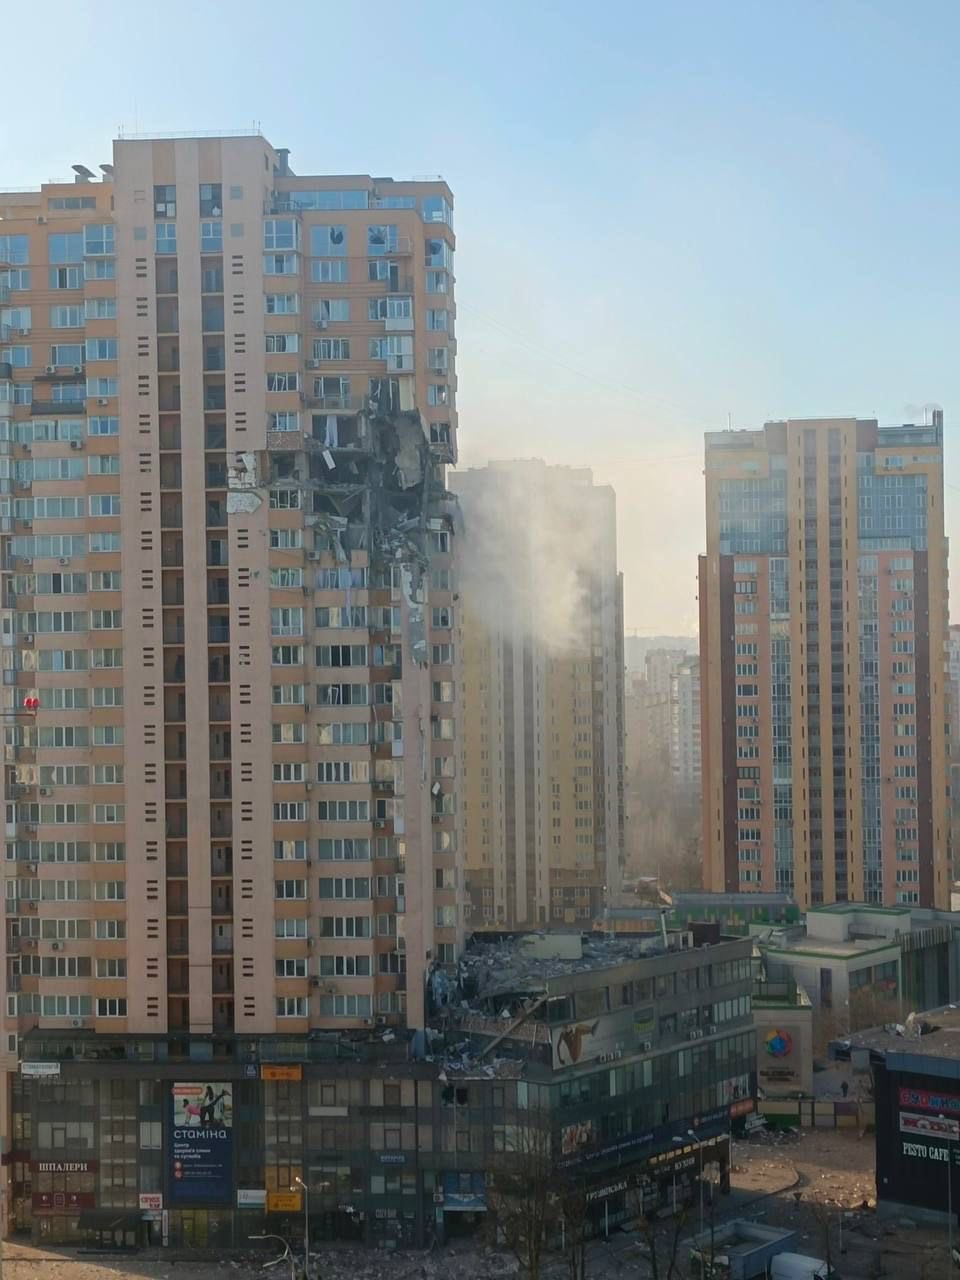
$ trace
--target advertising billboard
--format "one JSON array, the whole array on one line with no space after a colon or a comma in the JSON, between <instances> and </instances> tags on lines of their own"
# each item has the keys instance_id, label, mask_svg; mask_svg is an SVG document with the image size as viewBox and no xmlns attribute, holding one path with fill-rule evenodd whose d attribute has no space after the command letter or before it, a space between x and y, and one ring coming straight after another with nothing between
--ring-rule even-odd
<instances>
[{"instance_id":1,"label":"advertising billboard","mask_svg":"<svg viewBox=\"0 0 960 1280\"><path fill-rule=\"evenodd\" d=\"M169 1200L174 1205L192 1205L225 1203L232 1199L233 1116L232 1105L232 1086L228 1083L174 1083L170 1093Z\"/></svg>"}]
</instances>

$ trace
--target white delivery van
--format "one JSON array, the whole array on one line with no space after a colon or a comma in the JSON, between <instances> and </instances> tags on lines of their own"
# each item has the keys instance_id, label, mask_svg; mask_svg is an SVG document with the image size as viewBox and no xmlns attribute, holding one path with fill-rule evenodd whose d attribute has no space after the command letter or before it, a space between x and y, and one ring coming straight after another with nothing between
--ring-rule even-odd
<instances>
[{"instance_id":1,"label":"white delivery van","mask_svg":"<svg viewBox=\"0 0 960 1280\"><path fill-rule=\"evenodd\" d=\"M796 1253L784 1252L774 1256L770 1263L770 1280L826 1280L837 1275L835 1271L829 1268L825 1261L811 1256Z\"/></svg>"}]
</instances>

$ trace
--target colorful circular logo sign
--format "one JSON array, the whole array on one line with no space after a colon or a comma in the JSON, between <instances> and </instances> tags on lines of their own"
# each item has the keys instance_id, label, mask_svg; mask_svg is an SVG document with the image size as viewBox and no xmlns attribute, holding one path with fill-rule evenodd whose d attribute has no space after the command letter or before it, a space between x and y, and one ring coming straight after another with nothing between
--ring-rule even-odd
<instances>
[{"instance_id":1,"label":"colorful circular logo sign","mask_svg":"<svg viewBox=\"0 0 960 1280\"><path fill-rule=\"evenodd\" d=\"M767 1054L775 1058L783 1058L789 1055L792 1049L792 1037L788 1031L776 1029L771 1029L764 1038L765 1047Z\"/></svg>"}]
</instances>

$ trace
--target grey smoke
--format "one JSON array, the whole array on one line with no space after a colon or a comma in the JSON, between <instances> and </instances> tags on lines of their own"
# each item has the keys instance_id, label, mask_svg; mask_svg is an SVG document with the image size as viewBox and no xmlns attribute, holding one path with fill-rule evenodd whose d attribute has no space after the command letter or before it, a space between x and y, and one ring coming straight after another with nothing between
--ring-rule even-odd
<instances>
[{"instance_id":1,"label":"grey smoke","mask_svg":"<svg viewBox=\"0 0 960 1280\"><path fill-rule=\"evenodd\" d=\"M520 640L526 636L557 656L589 649L593 580L603 566L615 573L612 490L593 486L589 471L547 466L538 460L523 460L470 470L450 476L451 485L460 495L465 525L464 535L460 541L460 587L465 604L472 615Z\"/></svg>"}]
</instances>

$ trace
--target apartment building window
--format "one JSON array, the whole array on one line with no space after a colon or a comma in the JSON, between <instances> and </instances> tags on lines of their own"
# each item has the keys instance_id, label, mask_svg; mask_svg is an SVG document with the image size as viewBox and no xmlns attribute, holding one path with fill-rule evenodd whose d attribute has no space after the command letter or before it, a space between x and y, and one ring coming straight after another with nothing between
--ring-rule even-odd
<instances>
[{"instance_id":1,"label":"apartment building window","mask_svg":"<svg viewBox=\"0 0 960 1280\"><path fill-rule=\"evenodd\" d=\"M93 224L83 227L83 256L109 256L115 253L115 229L112 223L105 224Z\"/></svg>"},{"instance_id":2,"label":"apartment building window","mask_svg":"<svg viewBox=\"0 0 960 1280\"><path fill-rule=\"evenodd\" d=\"M84 346L80 343L61 343L50 346L50 364L56 367L69 367L81 364L84 357Z\"/></svg>"},{"instance_id":3,"label":"apartment building window","mask_svg":"<svg viewBox=\"0 0 960 1280\"><path fill-rule=\"evenodd\" d=\"M307 962L305 958L288 958L286 959L276 959L275 964L275 975L279 978L305 978L307 974Z\"/></svg>"},{"instance_id":4,"label":"apartment building window","mask_svg":"<svg viewBox=\"0 0 960 1280\"><path fill-rule=\"evenodd\" d=\"M347 250L347 236L345 224L333 224L331 225L315 225L310 228L310 254L314 257L345 257Z\"/></svg>"},{"instance_id":5,"label":"apartment building window","mask_svg":"<svg viewBox=\"0 0 960 1280\"><path fill-rule=\"evenodd\" d=\"M271 655L272 665L288 666L303 665L303 647L298 645L272 646Z\"/></svg>"},{"instance_id":6,"label":"apartment building window","mask_svg":"<svg viewBox=\"0 0 960 1280\"><path fill-rule=\"evenodd\" d=\"M322 861L368 861L371 855L369 839L357 838L323 839L318 840L318 858Z\"/></svg>"},{"instance_id":7,"label":"apartment building window","mask_svg":"<svg viewBox=\"0 0 960 1280\"><path fill-rule=\"evenodd\" d=\"M86 382L86 391L87 397L104 398L115 397L118 392L118 379L114 377L89 377Z\"/></svg>"},{"instance_id":8,"label":"apartment building window","mask_svg":"<svg viewBox=\"0 0 960 1280\"><path fill-rule=\"evenodd\" d=\"M305 918L276 918L274 924L274 936L279 939L305 939L307 935L307 922Z\"/></svg>"},{"instance_id":9,"label":"apartment building window","mask_svg":"<svg viewBox=\"0 0 960 1280\"><path fill-rule=\"evenodd\" d=\"M282 722L272 724L272 741L276 744L301 744L305 743L304 725L299 722Z\"/></svg>"},{"instance_id":10,"label":"apartment building window","mask_svg":"<svg viewBox=\"0 0 960 1280\"><path fill-rule=\"evenodd\" d=\"M116 298L91 298L84 301L84 313L85 319L112 319L116 317Z\"/></svg>"},{"instance_id":11,"label":"apartment building window","mask_svg":"<svg viewBox=\"0 0 960 1280\"><path fill-rule=\"evenodd\" d=\"M369 821L369 802L364 800L350 800L348 801L319 801L317 808L318 820L330 822L340 821L347 822L364 822Z\"/></svg>"},{"instance_id":12,"label":"apartment building window","mask_svg":"<svg viewBox=\"0 0 960 1280\"><path fill-rule=\"evenodd\" d=\"M323 667L336 667L367 666L368 650L366 645L322 645L315 648L315 665Z\"/></svg>"},{"instance_id":13,"label":"apartment building window","mask_svg":"<svg viewBox=\"0 0 960 1280\"><path fill-rule=\"evenodd\" d=\"M85 260L83 269L85 280L113 280L115 276L115 260L111 258L94 258Z\"/></svg>"},{"instance_id":14,"label":"apartment building window","mask_svg":"<svg viewBox=\"0 0 960 1280\"><path fill-rule=\"evenodd\" d=\"M303 762L276 762L273 766L273 782L278 783L302 783L305 779L304 774L305 766Z\"/></svg>"},{"instance_id":15,"label":"apartment building window","mask_svg":"<svg viewBox=\"0 0 960 1280\"><path fill-rule=\"evenodd\" d=\"M271 489L269 497L269 510L299 510L301 506L301 491L293 489Z\"/></svg>"},{"instance_id":16,"label":"apartment building window","mask_svg":"<svg viewBox=\"0 0 960 1280\"><path fill-rule=\"evenodd\" d=\"M298 432L300 428L300 416L298 411L277 411L268 414L268 430L278 432Z\"/></svg>"},{"instance_id":17,"label":"apartment building window","mask_svg":"<svg viewBox=\"0 0 960 1280\"><path fill-rule=\"evenodd\" d=\"M427 402L429 406L447 406L450 401L450 392L449 387L445 384L428 384L427 391Z\"/></svg>"},{"instance_id":18,"label":"apartment building window","mask_svg":"<svg viewBox=\"0 0 960 1280\"><path fill-rule=\"evenodd\" d=\"M25 291L30 289L30 273L28 268L9 268L0 271L0 286L4 286L10 291Z\"/></svg>"},{"instance_id":19,"label":"apartment building window","mask_svg":"<svg viewBox=\"0 0 960 1280\"><path fill-rule=\"evenodd\" d=\"M317 744L322 745L347 745L358 746L369 745L369 726L367 722L359 722L329 723L317 725Z\"/></svg>"},{"instance_id":20,"label":"apartment building window","mask_svg":"<svg viewBox=\"0 0 960 1280\"><path fill-rule=\"evenodd\" d=\"M93 686L92 695L92 704L95 708L118 707L123 706L123 686Z\"/></svg>"},{"instance_id":21,"label":"apartment building window","mask_svg":"<svg viewBox=\"0 0 960 1280\"><path fill-rule=\"evenodd\" d=\"M265 295L265 314L284 314L293 315L299 313L299 295L295 293L289 294L276 294L270 293Z\"/></svg>"},{"instance_id":22,"label":"apartment building window","mask_svg":"<svg viewBox=\"0 0 960 1280\"><path fill-rule=\"evenodd\" d=\"M335 995L333 996L322 996L319 1001L319 1010L321 1015L325 1016L348 1017L369 1017L372 1009L372 997L368 995Z\"/></svg>"},{"instance_id":23,"label":"apartment building window","mask_svg":"<svg viewBox=\"0 0 960 1280\"><path fill-rule=\"evenodd\" d=\"M301 588L303 584L303 569L299 567L278 567L270 569L270 586L277 588Z\"/></svg>"},{"instance_id":24,"label":"apartment building window","mask_svg":"<svg viewBox=\"0 0 960 1280\"><path fill-rule=\"evenodd\" d=\"M314 359L327 361L350 360L350 339L325 338L314 341L313 345Z\"/></svg>"},{"instance_id":25,"label":"apartment building window","mask_svg":"<svg viewBox=\"0 0 960 1280\"><path fill-rule=\"evenodd\" d=\"M220 217L223 208L222 189L222 183L200 183L199 188L199 212L201 217Z\"/></svg>"},{"instance_id":26,"label":"apartment building window","mask_svg":"<svg viewBox=\"0 0 960 1280\"><path fill-rule=\"evenodd\" d=\"M295 253L282 253L280 254L268 254L263 256L263 271L265 275L295 275L299 273L299 255Z\"/></svg>"},{"instance_id":27,"label":"apartment building window","mask_svg":"<svg viewBox=\"0 0 960 1280\"><path fill-rule=\"evenodd\" d=\"M125 821L125 806L121 804L99 804L93 806L93 821L102 824L117 824Z\"/></svg>"},{"instance_id":28,"label":"apartment building window","mask_svg":"<svg viewBox=\"0 0 960 1280\"><path fill-rule=\"evenodd\" d=\"M447 373L449 365L448 364L449 352L447 347L433 347L428 349L428 356L427 365L430 372Z\"/></svg>"},{"instance_id":29,"label":"apartment building window","mask_svg":"<svg viewBox=\"0 0 960 1280\"><path fill-rule=\"evenodd\" d=\"M426 312L426 329L429 331L440 331L445 332L449 331L449 311L443 307L438 309L428 309Z\"/></svg>"},{"instance_id":30,"label":"apartment building window","mask_svg":"<svg viewBox=\"0 0 960 1280\"><path fill-rule=\"evenodd\" d=\"M364 955L348 955L320 956L320 976L357 977L371 977L371 957Z\"/></svg>"},{"instance_id":31,"label":"apartment building window","mask_svg":"<svg viewBox=\"0 0 960 1280\"><path fill-rule=\"evenodd\" d=\"M118 340L114 338L98 338L96 339L87 339L85 345L85 357L87 361L112 360L118 359Z\"/></svg>"},{"instance_id":32,"label":"apartment building window","mask_svg":"<svg viewBox=\"0 0 960 1280\"><path fill-rule=\"evenodd\" d=\"M263 227L263 247L265 251L300 250L300 225L298 219L291 218L265 219Z\"/></svg>"},{"instance_id":33,"label":"apartment building window","mask_svg":"<svg viewBox=\"0 0 960 1280\"><path fill-rule=\"evenodd\" d=\"M123 727L118 725L94 725L92 731L91 744L95 747L122 746L124 741L124 734Z\"/></svg>"},{"instance_id":34,"label":"apartment building window","mask_svg":"<svg viewBox=\"0 0 960 1280\"><path fill-rule=\"evenodd\" d=\"M223 225L221 221L200 221L200 248L202 253L221 253L223 246Z\"/></svg>"},{"instance_id":35,"label":"apartment building window","mask_svg":"<svg viewBox=\"0 0 960 1280\"><path fill-rule=\"evenodd\" d=\"M49 264L82 263L83 257L84 242L83 232L72 232L68 233L49 233L47 237L48 253L47 260Z\"/></svg>"},{"instance_id":36,"label":"apartment building window","mask_svg":"<svg viewBox=\"0 0 960 1280\"><path fill-rule=\"evenodd\" d=\"M29 237L23 233L16 235L0 235L0 260L11 265L26 265L29 260Z\"/></svg>"},{"instance_id":37,"label":"apartment building window","mask_svg":"<svg viewBox=\"0 0 960 1280\"><path fill-rule=\"evenodd\" d=\"M83 270L81 266L71 266L57 267L48 268L48 287L53 290L73 290L82 288L83 282Z\"/></svg>"},{"instance_id":38,"label":"apartment building window","mask_svg":"<svg viewBox=\"0 0 960 1280\"><path fill-rule=\"evenodd\" d=\"M323 706L350 705L360 705L365 706L369 704L369 686L365 684L322 684L316 686L317 698L318 705Z\"/></svg>"},{"instance_id":39,"label":"apartment building window","mask_svg":"<svg viewBox=\"0 0 960 1280\"><path fill-rule=\"evenodd\" d=\"M348 322L350 318L350 303L348 299L322 299L314 304L313 313L313 318L316 323L323 325L330 323Z\"/></svg>"},{"instance_id":40,"label":"apartment building window","mask_svg":"<svg viewBox=\"0 0 960 1280\"><path fill-rule=\"evenodd\" d=\"M302 545L302 529L270 529L270 549L300 549Z\"/></svg>"},{"instance_id":41,"label":"apartment building window","mask_svg":"<svg viewBox=\"0 0 960 1280\"><path fill-rule=\"evenodd\" d=\"M453 622L453 609L449 606L441 606L432 608L431 617L431 625L436 629L448 629L452 628Z\"/></svg>"},{"instance_id":42,"label":"apartment building window","mask_svg":"<svg viewBox=\"0 0 960 1280\"><path fill-rule=\"evenodd\" d=\"M389 296L382 298L372 298L368 300L368 320L373 321L381 321L391 319L413 319L413 299L409 296Z\"/></svg>"},{"instance_id":43,"label":"apartment building window","mask_svg":"<svg viewBox=\"0 0 960 1280\"><path fill-rule=\"evenodd\" d=\"M291 636L303 634L303 608L293 608L279 607L271 609L271 634L275 636Z\"/></svg>"},{"instance_id":44,"label":"apartment building window","mask_svg":"<svg viewBox=\"0 0 960 1280\"><path fill-rule=\"evenodd\" d=\"M29 307L0 308L0 327L5 327L11 330L26 331L32 327L32 313ZM55 327L52 323L53 309L51 307L51 326Z\"/></svg>"},{"instance_id":45,"label":"apartment building window","mask_svg":"<svg viewBox=\"0 0 960 1280\"><path fill-rule=\"evenodd\" d=\"M370 768L369 761L353 760L342 761L322 761L317 763L316 770L317 781L323 783L368 783L370 779Z\"/></svg>"},{"instance_id":46,"label":"apartment building window","mask_svg":"<svg viewBox=\"0 0 960 1280\"><path fill-rule=\"evenodd\" d=\"M321 877L319 881L319 896L321 900L362 900L369 899L371 895L369 877L343 877L331 878Z\"/></svg>"},{"instance_id":47,"label":"apartment building window","mask_svg":"<svg viewBox=\"0 0 960 1280\"><path fill-rule=\"evenodd\" d=\"M350 379L342 376L326 376L314 379L314 396L324 402L325 406L329 408L349 408L351 389Z\"/></svg>"},{"instance_id":48,"label":"apartment building window","mask_svg":"<svg viewBox=\"0 0 960 1280\"><path fill-rule=\"evenodd\" d=\"M272 705L303 705L305 698L305 686L301 684L272 685Z\"/></svg>"},{"instance_id":49,"label":"apartment building window","mask_svg":"<svg viewBox=\"0 0 960 1280\"><path fill-rule=\"evenodd\" d=\"M155 218L176 218L176 190L175 185L154 185L154 210Z\"/></svg>"},{"instance_id":50,"label":"apartment building window","mask_svg":"<svg viewBox=\"0 0 960 1280\"><path fill-rule=\"evenodd\" d=\"M266 391L271 392L295 392L299 390L299 373L295 370L285 372L267 372L266 377Z\"/></svg>"},{"instance_id":51,"label":"apartment building window","mask_svg":"<svg viewBox=\"0 0 960 1280\"><path fill-rule=\"evenodd\" d=\"M55 305L50 307L50 327L56 329L82 327L83 323L82 307L73 305Z\"/></svg>"},{"instance_id":52,"label":"apartment building window","mask_svg":"<svg viewBox=\"0 0 960 1280\"><path fill-rule=\"evenodd\" d=\"M428 294L446 294L448 290L448 281L447 272L442 270L427 270L425 273L425 289Z\"/></svg>"},{"instance_id":53,"label":"apartment building window","mask_svg":"<svg viewBox=\"0 0 960 1280\"><path fill-rule=\"evenodd\" d=\"M124 901L126 896L126 886L125 881L95 881L93 886L94 890L94 899L100 901Z\"/></svg>"},{"instance_id":54,"label":"apartment building window","mask_svg":"<svg viewBox=\"0 0 960 1280\"><path fill-rule=\"evenodd\" d=\"M306 1018L308 1014L308 1002L307 997L299 996L284 996L275 998L276 1017L281 1018Z\"/></svg>"},{"instance_id":55,"label":"apartment building window","mask_svg":"<svg viewBox=\"0 0 960 1280\"><path fill-rule=\"evenodd\" d=\"M15 368L29 368L32 364L32 348L24 345L0 348L0 360L9 363Z\"/></svg>"},{"instance_id":56,"label":"apartment building window","mask_svg":"<svg viewBox=\"0 0 960 1280\"><path fill-rule=\"evenodd\" d=\"M380 255L396 251L398 242L396 224L378 224L367 226L367 248L368 256Z\"/></svg>"},{"instance_id":57,"label":"apartment building window","mask_svg":"<svg viewBox=\"0 0 960 1280\"><path fill-rule=\"evenodd\" d=\"M307 881L302 879L275 880L275 900L305 900L307 896Z\"/></svg>"},{"instance_id":58,"label":"apartment building window","mask_svg":"<svg viewBox=\"0 0 960 1280\"><path fill-rule=\"evenodd\" d=\"M299 350L299 333L287 333L275 334L267 333L265 337L265 351L269 354L296 354Z\"/></svg>"},{"instance_id":59,"label":"apartment building window","mask_svg":"<svg viewBox=\"0 0 960 1280\"><path fill-rule=\"evenodd\" d=\"M94 517L102 517L119 516L121 511L121 500L119 494L90 494L89 499L89 516Z\"/></svg>"},{"instance_id":60,"label":"apartment building window","mask_svg":"<svg viewBox=\"0 0 960 1280\"><path fill-rule=\"evenodd\" d=\"M368 615L367 606L359 606L341 607L337 606L321 607L315 609L315 626L319 628L336 629L366 628Z\"/></svg>"},{"instance_id":61,"label":"apartment building window","mask_svg":"<svg viewBox=\"0 0 960 1280\"><path fill-rule=\"evenodd\" d=\"M87 418L87 432L90 437L107 436L117 436L119 432L119 418L115 416L93 416Z\"/></svg>"},{"instance_id":62,"label":"apartment building window","mask_svg":"<svg viewBox=\"0 0 960 1280\"><path fill-rule=\"evenodd\" d=\"M349 276L348 261L344 258L315 259L311 259L311 283L348 283Z\"/></svg>"},{"instance_id":63,"label":"apartment building window","mask_svg":"<svg viewBox=\"0 0 960 1280\"><path fill-rule=\"evenodd\" d=\"M159 255L172 255L177 253L176 226L175 222L156 222L155 227L155 252Z\"/></svg>"}]
</instances>

